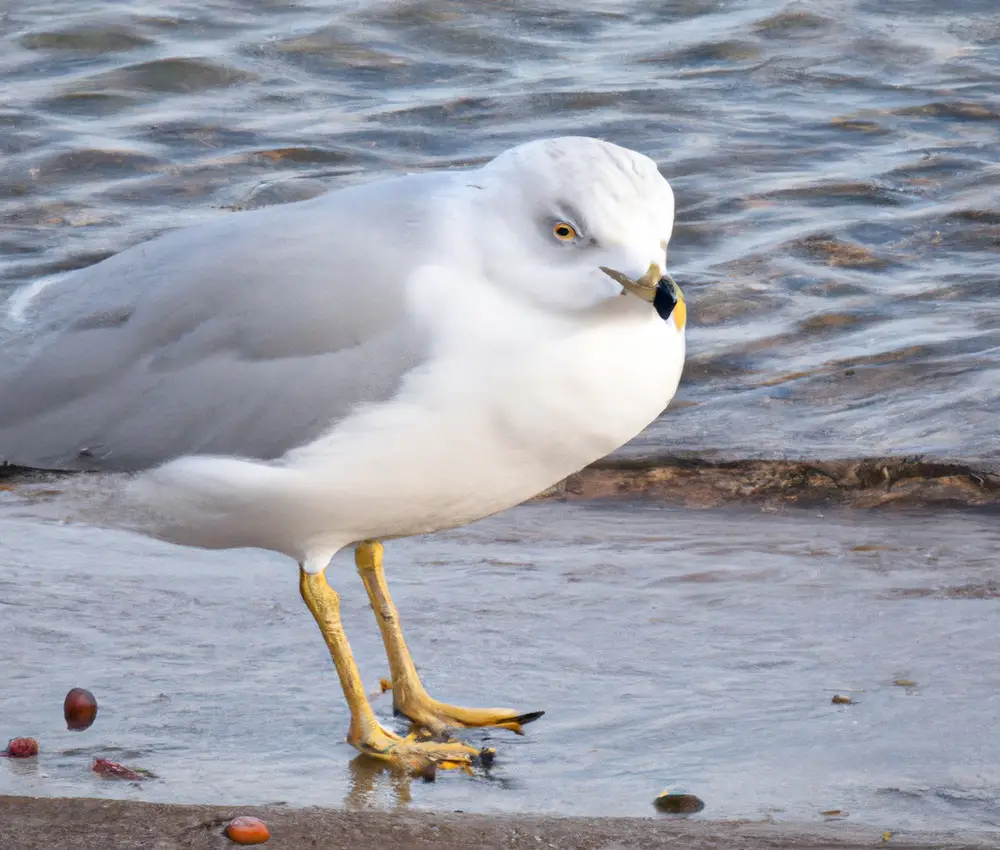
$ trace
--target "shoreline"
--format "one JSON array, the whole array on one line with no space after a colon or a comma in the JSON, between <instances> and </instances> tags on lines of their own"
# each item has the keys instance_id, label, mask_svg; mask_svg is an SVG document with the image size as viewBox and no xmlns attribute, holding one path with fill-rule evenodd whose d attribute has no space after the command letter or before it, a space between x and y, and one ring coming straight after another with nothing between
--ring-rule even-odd
<instances>
[{"instance_id":1,"label":"shoreline","mask_svg":"<svg viewBox=\"0 0 1000 850\"><path fill-rule=\"evenodd\" d=\"M826 460L788 459L720 459L700 452L630 456L615 454L594 463L535 496L531 501L585 501L590 500L653 501L677 507L704 509L732 506L752 506L760 508L799 507L975 509L1000 512L1000 466L988 461L906 456L880 456ZM0 463L0 490L14 490L19 485L40 484L78 473L44 471Z\"/></svg>"},{"instance_id":2,"label":"shoreline","mask_svg":"<svg viewBox=\"0 0 1000 850\"><path fill-rule=\"evenodd\" d=\"M871 509L884 507L1000 509L1000 472L989 462L927 458L919 456L883 456L827 460L775 459L715 459L698 453L631 457L612 455L589 466L535 497L536 500L588 500L607 499L656 501L673 506L700 509L745 505L767 508L786 506Z\"/></svg>"},{"instance_id":3,"label":"shoreline","mask_svg":"<svg viewBox=\"0 0 1000 850\"><path fill-rule=\"evenodd\" d=\"M664 817L634 818L559 817L533 814L497 815L375 810L354 811L325 808L291 808L283 806L231 806L166 804L90 798L59 798L0 796L0 846L7 850L70 850L74 848L107 848L111 850L155 850L236 847L221 834L226 822L239 815L253 815L266 821L272 835L267 848L321 847L325 850L391 848L395 850L463 850L472 848L598 850L621 850L683 847L688 850L738 846L742 850L783 850L787 848L867 848L879 846L917 850L1000 847L1000 837L986 833L932 833L893 831L886 842L880 828L841 821L823 824L776 823L760 821L718 821Z\"/></svg>"}]
</instances>

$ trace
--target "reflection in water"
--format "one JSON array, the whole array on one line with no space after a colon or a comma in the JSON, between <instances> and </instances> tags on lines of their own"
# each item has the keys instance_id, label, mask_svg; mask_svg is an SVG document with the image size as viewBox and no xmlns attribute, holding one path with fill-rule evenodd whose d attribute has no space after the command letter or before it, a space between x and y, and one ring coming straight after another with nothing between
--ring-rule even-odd
<instances>
[{"instance_id":1,"label":"reflection in water","mask_svg":"<svg viewBox=\"0 0 1000 850\"><path fill-rule=\"evenodd\" d=\"M30 782L37 781L42 778L41 769L37 758L5 758L0 758L3 771L10 774L11 782ZM4 789L4 783L0 782L0 789Z\"/></svg>"},{"instance_id":2,"label":"reflection in water","mask_svg":"<svg viewBox=\"0 0 1000 850\"><path fill-rule=\"evenodd\" d=\"M409 775L384 761L360 754L349 762L348 789L343 801L345 807L358 809L371 808L404 808L413 801L411 787L413 783L437 782L437 778L420 778ZM452 772L480 785L494 788L499 792L518 789L516 781L506 777L496 775L489 769L477 767L470 771L456 770ZM446 778L440 770L436 777Z\"/></svg>"},{"instance_id":3,"label":"reflection in water","mask_svg":"<svg viewBox=\"0 0 1000 850\"><path fill-rule=\"evenodd\" d=\"M360 754L349 762L348 790L343 802L345 807L350 809L385 808L393 808L404 807L412 802L410 784L415 781L423 782L423 779L414 779L386 762Z\"/></svg>"}]
</instances>

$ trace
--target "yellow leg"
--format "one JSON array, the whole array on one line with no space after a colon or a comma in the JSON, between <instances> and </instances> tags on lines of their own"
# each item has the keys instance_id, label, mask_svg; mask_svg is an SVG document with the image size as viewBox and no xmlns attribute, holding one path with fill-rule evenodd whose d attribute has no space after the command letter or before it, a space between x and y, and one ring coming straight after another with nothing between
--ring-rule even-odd
<instances>
[{"instance_id":1,"label":"yellow leg","mask_svg":"<svg viewBox=\"0 0 1000 850\"><path fill-rule=\"evenodd\" d=\"M424 729L435 735L445 735L450 729L462 727L500 727L523 735L522 725L542 717L544 712L521 713L508 709L471 709L438 702L428 695L419 678L400 628L398 614L388 590L382 566L383 546L377 541L366 541L358 545L355 557L357 567L367 592L381 631L389 663L395 710L410 719L417 728Z\"/></svg>"},{"instance_id":2,"label":"yellow leg","mask_svg":"<svg viewBox=\"0 0 1000 850\"><path fill-rule=\"evenodd\" d=\"M462 768L467 770L483 754L469 746L455 741L441 742L416 741L415 734L402 738L383 728L376 719L369 703L341 621L339 595L329 586L324 573L310 574L300 567L299 577L301 595L317 623L333 659L351 715L350 731L346 740L364 754L392 763L408 772L427 777L432 776L437 768L446 769Z\"/></svg>"}]
</instances>

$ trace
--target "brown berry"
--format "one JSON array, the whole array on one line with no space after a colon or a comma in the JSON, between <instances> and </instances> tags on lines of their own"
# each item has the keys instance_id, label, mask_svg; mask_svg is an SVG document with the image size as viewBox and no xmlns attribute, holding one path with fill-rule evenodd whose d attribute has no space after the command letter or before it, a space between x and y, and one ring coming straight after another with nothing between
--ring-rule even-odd
<instances>
[{"instance_id":1,"label":"brown berry","mask_svg":"<svg viewBox=\"0 0 1000 850\"><path fill-rule=\"evenodd\" d=\"M90 727L96 718L98 707L96 699L90 691L82 688L73 688L67 694L64 701L64 716L69 730L81 731Z\"/></svg>"},{"instance_id":2,"label":"brown berry","mask_svg":"<svg viewBox=\"0 0 1000 850\"><path fill-rule=\"evenodd\" d=\"M38 755L39 749L38 743L35 739L28 737L10 739L5 755L14 758L26 758Z\"/></svg>"},{"instance_id":3,"label":"brown berry","mask_svg":"<svg viewBox=\"0 0 1000 850\"><path fill-rule=\"evenodd\" d=\"M234 819L226 826L225 831L226 836L235 843L243 845L261 844L269 840L270 836L269 829L263 820L249 816L242 816Z\"/></svg>"}]
</instances>

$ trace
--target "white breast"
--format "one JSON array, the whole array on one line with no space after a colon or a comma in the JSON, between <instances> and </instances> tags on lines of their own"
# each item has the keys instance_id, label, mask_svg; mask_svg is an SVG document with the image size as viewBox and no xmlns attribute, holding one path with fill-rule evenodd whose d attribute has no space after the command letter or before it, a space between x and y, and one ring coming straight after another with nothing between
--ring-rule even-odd
<instances>
[{"instance_id":1,"label":"white breast","mask_svg":"<svg viewBox=\"0 0 1000 850\"><path fill-rule=\"evenodd\" d=\"M413 376L396 399L353 416L322 440L293 453L289 459L295 469L329 469L326 518L315 531L321 535L334 529L350 539L401 536L463 524L517 504L626 443L661 413L676 390L684 359L684 336L640 302L623 302L618 313L528 343L491 337L435 360L426 370ZM359 496L363 492L372 493L371 481L378 480L377 495Z\"/></svg>"}]
</instances>

